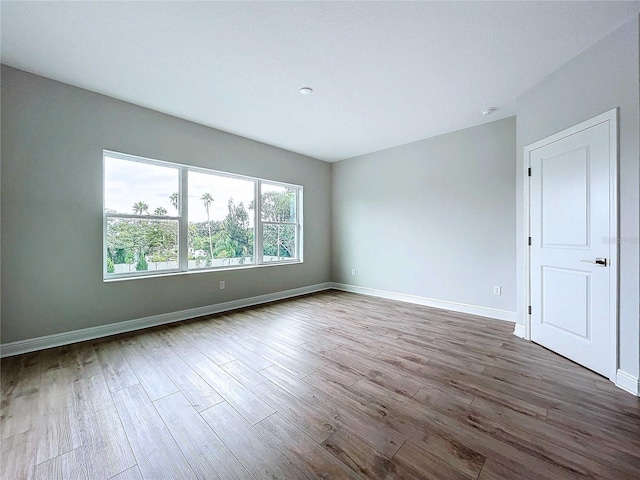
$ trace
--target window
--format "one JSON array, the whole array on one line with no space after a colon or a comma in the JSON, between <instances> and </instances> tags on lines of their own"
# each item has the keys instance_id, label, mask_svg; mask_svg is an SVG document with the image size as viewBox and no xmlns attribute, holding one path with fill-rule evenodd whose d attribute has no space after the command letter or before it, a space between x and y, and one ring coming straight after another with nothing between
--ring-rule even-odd
<instances>
[{"instance_id":1,"label":"window","mask_svg":"<svg viewBox=\"0 0 640 480\"><path fill-rule=\"evenodd\" d=\"M273 262L296 257L297 234L296 219L297 201L295 188L262 182L261 187L261 207L262 233L261 237L263 258L263 262Z\"/></svg>"},{"instance_id":2,"label":"window","mask_svg":"<svg viewBox=\"0 0 640 480\"><path fill-rule=\"evenodd\" d=\"M302 261L302 187L270 181L137 157L104 150L104 279L112 279L195 271L268 265Z\"/></svg>"}]
</instances>

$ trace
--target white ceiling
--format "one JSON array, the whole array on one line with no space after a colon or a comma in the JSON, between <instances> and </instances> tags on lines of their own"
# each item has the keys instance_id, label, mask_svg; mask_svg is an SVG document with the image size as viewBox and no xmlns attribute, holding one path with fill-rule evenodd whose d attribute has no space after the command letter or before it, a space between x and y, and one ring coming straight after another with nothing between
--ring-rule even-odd
<instances>
[{"instance_id":1,"label":"white ceiling","mask_svg":"<svg viewBox=\"0 0 640 480\"><path fill-rule=\"evenodd\" d=\"M5 64L212 127L328 161L339 160L513 115L517 96L640 11L639 2L181 2L1 2L1 61ZM491 117L482 117L479 112L488 105L499 108ZM315 93L306 97L297 92L303 86L311 86Z\"/></svg>"}]
</instances>

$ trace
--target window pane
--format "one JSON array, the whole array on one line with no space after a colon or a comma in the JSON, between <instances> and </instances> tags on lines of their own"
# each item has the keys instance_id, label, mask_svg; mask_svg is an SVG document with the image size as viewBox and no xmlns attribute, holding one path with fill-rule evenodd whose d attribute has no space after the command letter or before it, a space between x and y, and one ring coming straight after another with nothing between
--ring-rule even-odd
<instances>
[{"instance_id":1,"label":"window pane","mask_svg":"<svg viewBox=\"0 0 640 480\"><path fill-rule=\"evenodd\" d=\"M287 222L296 223L296 200L295 189L287 187L262 183L261 188L262 201L261 212L261 217L263 221L272 222Z\"/></svg>"},{"instance_id":2,"label":"window pane","mask_svg":"<svg viewBox=\"0 0 640 480\"><path fill-rule=\"evenodd\" d=\"M189 234L188 238L189 269L227 266L253 263L254 227L253 221L254 195L254 181L198 172L188 171L188 189L189 193L188 206Z\"/></svg>"},{"instance_id":3,"label":"window pane","mask_svg":"<svg viewBox=\"0 0 640 480\"><path fill-rule=\"evenodd\" d=\"M107 212L126 214L145 214L178 216L178 211L179 172L177 168L161 166L133 161L129 161L111 157L105 154L105 208Z\"/></svg>"},{"instance_id":4,"label":"window pane","mask_svg":"<svg viewBox=\"0 0 640 480\"><path fill-rule=\"evenodd\" d=\"M284 260L296 258L296 225L263 225L263 258L264 262Z\"/></svg>"},{"instance_id":5,"label":"window pane","mask_svg":"<svg viewBox=\"0 0 640 480\"><path fill-rule=\"evenodd\" d=\"M149 271L173 269L178 269L178 220L151 220L137 219L107 218L107 274L115 274L142 271Z\"/></svg>"}]
</instances>

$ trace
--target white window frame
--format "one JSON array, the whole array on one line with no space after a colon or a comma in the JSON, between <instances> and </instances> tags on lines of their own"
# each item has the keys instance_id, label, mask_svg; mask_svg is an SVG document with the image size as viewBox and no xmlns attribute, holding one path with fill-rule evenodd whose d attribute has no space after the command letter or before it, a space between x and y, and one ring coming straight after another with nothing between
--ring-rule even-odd
<instances>
[{"instance_id":1,"label":"white window frame","mask_svg":"<svg viewBox=\"0 0 640 480\"><path fill-rule=\"evenodd\" d=\"M296 185L259 179L257 182L256 198L260 198L260 203L256 209L256 227L255 232L254 249L259 248L261 265L274 265L286 263L295 263L302 260L302 222L300 218L302 215L302 187ZM295 206L296 209L295 222L271 222L262 220L262 207L261 203L262 195L262 185L275 186L289 188L293 189L296 193ZM267 261L264 260L263 243L263 225L287 225L295 227L295 250L296 256L284 259Z\"/></svg>"},{"instance_id":2,"label":"white window frame","mask_svg":"<svg viewBox=\"0 0 640 480\"><path fill-rule=\"evenodd\" d=\"M303 262L303 187L299 185L236 174L171 162L157 160L103 149L103 281L108 281L216 271L234 269L246 269ZM188 268L188 175L190 171L254 182L254 243L252 263L248 264L213 267ZM179 175L178 216L164 216L111 213L106 210L106 178L105 173L106 157L176 169ZM117 273L107 273L107 224L109 218L156 220L172 220L178 222L178 269L153 270ZM295 192L295 222L262 222L262 187L263 183L267 185L289 188ZM262 236L263 225L295 225L295 257L287 258L275 261L264 261Z\"/></svg>"}]
</instances>

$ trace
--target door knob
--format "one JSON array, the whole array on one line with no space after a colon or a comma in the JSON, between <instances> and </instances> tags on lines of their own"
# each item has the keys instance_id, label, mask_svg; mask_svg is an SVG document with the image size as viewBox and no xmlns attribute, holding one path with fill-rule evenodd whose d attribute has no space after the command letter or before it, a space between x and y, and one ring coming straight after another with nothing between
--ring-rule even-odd
<instances>
[{"instance_id":1,"label":"door knob","mask_svg":"<svg viewBox=\"0 0 640 480\"><path fill-rule=\"evenodd\" d=\"M608 263L606 258L599 257L594 260L581 260L581 262L587 263L591 263L597 265L597 266L606 267Z\"/></svg>"}]
</instances>

